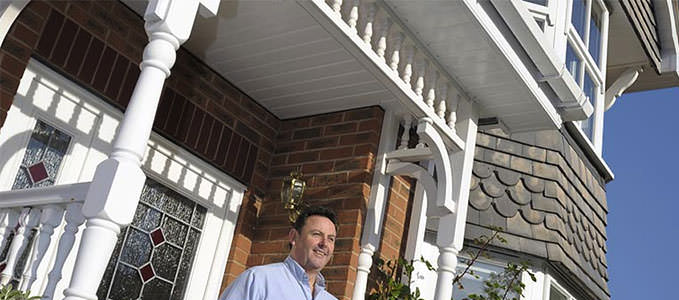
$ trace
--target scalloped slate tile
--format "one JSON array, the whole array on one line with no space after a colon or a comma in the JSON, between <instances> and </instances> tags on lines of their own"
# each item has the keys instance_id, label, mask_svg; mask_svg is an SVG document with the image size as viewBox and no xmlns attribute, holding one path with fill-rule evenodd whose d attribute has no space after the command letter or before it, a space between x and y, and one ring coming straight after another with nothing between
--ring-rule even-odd
<instances>
[{"instance_id":1,"label":"scalloped slate tile","mask_svg":"<svg viewBox=\"0 0 679 300\"><path fill-rule=\"evenodd\" d=\"M545 227L551 230L556 231L562 236L565 237L567 236L566 231L565 225L561 219L558 216L550 214L545 215Z\"/></svg>"},{"instance_id":2,"label":"scalloped slate tile","mask_svg":"<svg viewBox=\"0 0 679 300\"><path fill-rule=\"evenodd\" d=\"M524 220L519 214L516 214L512 217L507 218L507 227L506 232L509 233L518 235L526 237L532 237L531 225Z\"/></svg>"},{"instance_id":3,"label":"scalloped slate tile","mask_svg":"<svg viewBox=\"0 0 679 300\"><path fill-rule=\"evenodd\" d=\"M536 211L524 206L520 208L521 214L526 221L532 224L539 224L543 222L544 220L544 214L540 212Z\"/></svg>"},{"instance_id":4,"label":"scalloped slate tile","mask_svg":"<svg viewBox=\"0 0 679 300\"><path fill-rule=\"evenodd\" d=\"M542 193L544 190L544 180L532 177L522 177L522 180L527 189L532 192L537 193Z\"/></svg>"},{"instance_id":5,"label":"scalloped slate tile","mask_svg":"<svg viewBox=\"0 0 679 300\"><path fill-rule=\"evenodd\" d=\"M515 216L518 211L519 207L514 203L508 199L506 195L494 200L493 206L498 213L504 217L509 218Z\"/></svg>"},{"instance_id":6,"label":"scalloped slate tile","mask_svg":"<svg viewBox=\"0 0 679 300\"><path fill-rule=\"evenodd\" d=\"M531 193L524 187L523 183L518 183L517 185L508 187L507 191L511 200L520 205L525 205L531 202Z\"/></svg>"},{"instance_id":7,"label":"scalloped slate tile","mask_svg":"<svg viewBox=\"0 0 679 300\"><path fill-rule=\"evenodd\" d=\"M473 174L479 177L480 178L486 178L490 177L493 173L491 167L488 165L483 163L477 162L473 164L473 171L472 169Z\"/></svg>"},{"instance_id":8,"label":"scalloped slate tile","mask_svg":"<svg viewBox=\"0 0 679 300\"><path fill-rule=\"evenodd\" d=\"M562 206L554 199L545 197L540 194L535 194L532 199L531 206L534 210L535 209L548 212L558 214L559 210Z\"/></svg>"},{"instance_id":9,"label":"scalloped slate tile","mask_svg":"<svg viewBox=\"0 0 679 300\"><path fill-rule=\"evenodd\" d=\"M486 194L481 191L481 189L477 189L475 190L470 192L469 201L470 205L476 209L481 211L485 211L486 210L490 207L492 201L493 200L486 195Z\"/></svg>"},{"instance_id":10,"label":"scalloped slate tile","mask_svg":"<svg viewBox=\"0 0 679 300\"><path fill-rule=\"evenodd\" d=\"M471 176L470 189L470 190L474 190L478 188L479 184L479 178L475 176Z\"/></svg>"},{"instance_id":11,"label":"scalloped slate tile","mask_svg":"<svg viewBox=\"0 0 679 300\"><path fill-rule=\"evenodd\" d=\"M520 178L520 174L511 170L504 169L500 168L496 168L496 175L500 182L507 186L513 186L517 184Z\"/></svg>"},{"instance_id":12,"label":"scalloped slate tile","mask_svg":"<svg viewBox=\"0 0 679 300\"><path fill-rule=\"evenodd\" d=\"M498 198L504 195L505 195L505 187L494 177L484 178L480 183L481 189L489 196L494 198Z\"/></svg>"}]
</instances>

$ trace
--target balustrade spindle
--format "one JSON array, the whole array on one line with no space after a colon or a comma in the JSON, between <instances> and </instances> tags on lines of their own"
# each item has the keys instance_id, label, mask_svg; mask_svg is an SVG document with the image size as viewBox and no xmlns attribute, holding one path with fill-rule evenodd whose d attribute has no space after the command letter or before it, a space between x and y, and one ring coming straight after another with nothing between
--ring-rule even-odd
<instances>
[{"instance_id":1,"label":"balustrade spindle","mask_svg":"<svg viewBox=\"0 0 679 300\"><path fill-rule=\"evenodd\" d=\"M436 85L439 76L437 72L432 64L429 64L430 74L425 78L425 82L427 86L425 98L425 102L430 108L434 109L434 102L436 98L437 91L436 90Z\"/></svg>"},{"instance_id":2,"label":"balustrade spindle","mask_svg":"<svg viewBox=\"0 0 679 300\"><path fill-rule=\"evenodd\" d=\"M5 269L4 269L0 275L0 283L6 285L12 279L16 265L21 255L30 241L29 237L30 237L31 231L38 223L39 209L23 208L19 220L19 225L17 229L8 251Z\"/></svg>"},{"instance_id":3,"label":"balustrade spindle","mask_svg":"<svg viewBox=\"0 0 679 300\"><path fill-rule=\"evenodd\" d=\"M63 267L66 260L73 247L75 236L79 227L83 224L85 219L81 212L82 208L82 203L72 203L67 206L65 218L66 223L63 234L61 235L57 249L57 255L52 269L48 275L48 281L45 289L43 293L43 299L51 299L53 298L57 283L61 280Z\"/></svg>"},{"instance_id":4,"label":"balustrade spindle","mask_svg":"<svg viewBox=\"0 0 679 300\"><path fill-rule=\"evenodd\" d=\"M64 212L62 208L51 205L43 208L40 218L40 229L35 248L35 250L23 275L23 278L21 282L21 290L29 290L37 277L37 271L48 249L51 239L55 227L59 225L61 221Z\"/></svg>"},{"instance_id":5,"label":"balustrade spindle","mask_svg":"<svg viewBox=\"0 0 679 300\"><path fill-rule=\"evenodd\" d=\"M399 146L398 149L407 149L410 137L410 129L412 125L412 117L409 115L405 115L403 118L404 123L403 126L404 130L402 135L401 137L401 141Z\"/></svg>"},{"instance_id":6,"label":"balustrade spindle","mask_svg":"<svg viewBox=\"0 0 679 300\"><path fill-rule=\"evenodd\" d=\"M421 58L417 60L416 69L416 77L414 91L416 95L421 97L424 87L425 81L426 63L427 65L426 59L422 58Z\"/></svg>"},{"instance_id":7,"label":"balustrade spindle","mask_svg":"<svg viewBox=\"0 0 679 300\"><path fill-rule=\"evenodd\" d=\"M452 133L456 133L457 112L457 106L461 99L460 95L456 93L455 96L450 98L448 105L448 112L449 110L447 121L448 127L454 132Z\"/></svg>"},{"instance_id":8,"label":"balustrade spindle","mask_svg":"<svg viewBox=\"0 0 679 300\"><path fill-rule=\"evenodd\" d=\"M448 83L444 80L440 85L437 95L439 95L439 101L436 110L436 114L443 120L445 120L446 107L446 103L448 96Z\"/></svg>"},{"instance_id":9,"label":"balustrade spindle","mask_svg":"<svg viewBox=\"0 0 679 300\"><path fill-rule=\"evenodd\" d=\"M410 45L406 47L405 56L405 61L403 69L402 77L401 77L405 84L410 88L411 86L412 67L414 54L415 50L414 45ZM421 89L420 92L421 94Z\"/></svg>"},{"instance_id":10,"label":"balustrade spindle","mask_svg":"<svg viewBox=\"0 0 679 300\"><path fill-rule=\"evenodd\" d=\"M377 41L375 47L375 51L379 58L384 62L386 61L385 56L387 46L387 42L388 34L392 24L392 22L388 15L384 14L384 19L380 27Z\"/></svg>"},{"instance_id":11,"label":"balustrade spindle","mask_svg":"<svg viewBox=\"0 0 679 300\"><path fill-rule=\"evenodd\" d=\"M6 209L2 211L2 216L0 220L0 238L3 240L0 240L0 252L7 247L10 241L8 238L18 221L19 213L14 209Z\"/></svg>"},{"instance_id":12,"label":"balustrade spindle","mask_svg":"<svg viewBox=\"0 0 679 300\"><path fill-rule=\"evenodd\" d=\"M393 39L392 44L392 51L389 66L392 71L397 72L398 72L398 68L400 60L400 51L403 43L404 37L403 33L400 32L396 32Z\"/></svg>"},{"instance_id":13,"label":"balustrade spindle","mask_svg":"<svg viewBox=\"0 0 679 300\"><path fill-rule=\"evenodd\" d=\"M374 28L375 16L376 16L377 4L373 2L367 4L367 14L366 14L364 31L362 39L367 45L371 45Z\"/></svg>"},{"instance_id":14,"label":"balustrade spindle","mask_svg":"<svg viewBox=\"0 0 679 300\"><path fill-rule=\"evenodd\" d=\"M352 31L357 34L356 24L357 25L359 14L360 0L353 0L351 4L350 10L348 16L347 23Z\"/></svg>"},{"instance_id":15,"label":"balustrade spindle","mask_svg":"<svg viewBox=\"0 0 679 300\"><path fill-rule=\"evenodd\" d=\"M331 3L331 5L332 9L336 16L340 17L341 19L341 12L342 0L332 0Z\"/></svg>"}]
</instances>

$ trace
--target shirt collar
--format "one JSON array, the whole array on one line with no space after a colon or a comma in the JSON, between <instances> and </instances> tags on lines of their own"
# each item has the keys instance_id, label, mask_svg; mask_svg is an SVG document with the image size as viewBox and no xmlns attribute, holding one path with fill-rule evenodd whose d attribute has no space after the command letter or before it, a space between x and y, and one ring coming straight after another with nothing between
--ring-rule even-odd
<instances>
[{"instance_id":1,"label":"shirt collar","mask_svg":"<svg viewBox=\"0 0 679 300\"><path fill-rule=\"evenodd\" d=\"M302 281L308 284L308 276L305 271L298 262L293 259L293 258L289 256L283 261L286 266L297 280ZM322 274L319 272L317 275L316 282L315 284L317 288L325 289L325 280Z\"/></svg>"}]
</instances>

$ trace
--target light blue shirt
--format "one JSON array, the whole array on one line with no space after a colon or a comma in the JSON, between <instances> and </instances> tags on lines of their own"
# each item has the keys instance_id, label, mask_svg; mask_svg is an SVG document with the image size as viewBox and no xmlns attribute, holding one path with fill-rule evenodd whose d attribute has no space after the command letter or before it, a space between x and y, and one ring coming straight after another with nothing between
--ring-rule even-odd
<instances>
[{"instance_id":1,"label":"light blue shirt","mask_svg":"<svg viewBox=\"0 0 679 300\"><path fill-rule=\"evenodd\" d=\"M313 298L311 295L311 290L309 284L309 279L305 271L295 260L288 256L283 262L253 267L242 273L221 295L220 300L304 300L336 300L338 299L325 290L325 281L323 277L320 273L317 275Z\"/></svg>"}]
</instances>

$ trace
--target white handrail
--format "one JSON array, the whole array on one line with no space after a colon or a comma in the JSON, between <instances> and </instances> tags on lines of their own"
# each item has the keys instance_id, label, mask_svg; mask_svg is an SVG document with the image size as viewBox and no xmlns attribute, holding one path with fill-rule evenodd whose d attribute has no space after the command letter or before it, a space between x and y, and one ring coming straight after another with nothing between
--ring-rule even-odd
<instances>
[{"instance_id":1,"label":"white handrail","mask_svg":"<svg viewBox=\"0 0 679 300\"><path fill-rule=\"evenodd\" d=\"M65 204L75 202L83 202L90 184L89 181L84 183L80 183L60 185L19 190L6 191L0 192L0 209L5 208L23 207L32 206L54 204Z\"/></svg>"}]
</instances>

